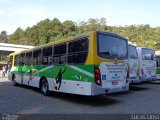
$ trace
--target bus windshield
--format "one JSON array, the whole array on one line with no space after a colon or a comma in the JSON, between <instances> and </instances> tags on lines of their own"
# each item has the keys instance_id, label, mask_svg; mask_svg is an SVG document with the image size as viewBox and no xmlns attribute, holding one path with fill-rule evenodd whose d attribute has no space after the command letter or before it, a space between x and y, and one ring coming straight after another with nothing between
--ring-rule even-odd
<instances>
[{"instance_id":1,"label":"bus windshield","mask_svg":"<svg viewBox=\"0 0 160 120\"><path fill-rule=\"evenodd\" d=\"M132 59L138 59L138 56L137 51L135 46L129 45L129 58Z\"/></svg>"},{"instance_id":2,"label":"bus windshield","mask_svg":"<svg viewBox=\"0 0 160 120\"><path fill-rule=\"evenodd\" d=\"M142 51L142 59L145 60L154 60L155 52L153 50L145 48L143 48Z\"/></svg>"},{"instance_id":3,"label":"bus windshield","mask_svg":"<svg viewBox=\"0 0 160 120\"><path fill-rule=\"evenodd\" d=\"M98 37L98 55L103 58L120 59L127 59L127 52L128 54L127 47L127 40L124 39L116 36L113 36L105 34L99 34Z\"/></svg>"}]
</instances>

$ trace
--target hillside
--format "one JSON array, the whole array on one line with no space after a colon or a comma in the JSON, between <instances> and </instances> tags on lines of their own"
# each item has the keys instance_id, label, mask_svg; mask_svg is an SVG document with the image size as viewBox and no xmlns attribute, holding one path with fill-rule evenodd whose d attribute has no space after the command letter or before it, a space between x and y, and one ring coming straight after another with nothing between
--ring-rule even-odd
<instances>
[{"instance_id":1,"label":"hillside","mask_svg":"<svg viewBox=\"0 0 160 120\"><path fill-rule=\"evenodd\" d=\"M0 42L5 42L7 43L31 45L36 46L44 44L53 41L68 37L77 35L94 30L98 30L112 32L119 34L129 39L129 41L133 42L140 46L150 47L151 48L156 50L160 49L160 28L158 27L154 28L150 27L151 26L147 24L145 25L141 25L121 26L107 26L107 22L105 18L97 19L90 18L88 21L81 21L77 23L73 21L67 20L63 22L56 18L52 19L54 20L46 19L39 22L35 25L24 30L20 28L16 28L18 29L11 35L7 36L5 32L6 31L2 31L0 35Z\"/></svg>"}]
</instances>

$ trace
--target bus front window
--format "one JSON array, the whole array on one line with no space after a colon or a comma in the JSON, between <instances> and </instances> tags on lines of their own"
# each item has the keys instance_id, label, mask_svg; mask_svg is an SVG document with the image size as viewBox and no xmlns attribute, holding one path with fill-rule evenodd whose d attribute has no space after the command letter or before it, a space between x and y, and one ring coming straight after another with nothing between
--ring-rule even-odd
<instances>
[{"instance_id":1,"label":"bus front window","mask_svg":"<svg viewBox=\"0 0 160 120\"><path fill-rule=\"evenodd\" d=\"M116 36L113 36L105 34L99 34L98 37L98 55L103 58L108 58L113 59L117 58L118 59L127 59L127 40Z\"/></svg>"}]
</instances>

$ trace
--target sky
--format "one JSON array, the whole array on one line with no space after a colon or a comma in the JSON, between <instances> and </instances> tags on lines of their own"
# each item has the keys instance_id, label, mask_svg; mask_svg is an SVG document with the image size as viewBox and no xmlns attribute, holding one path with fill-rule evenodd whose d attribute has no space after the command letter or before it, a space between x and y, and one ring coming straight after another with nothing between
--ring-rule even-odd
<instances>
[{"instance_id":1,"label":"sky","mask_svg":"<svg viewBox=\"0 0 160 120\"><path fill-rule=\"evenodd\" d=\"M66 20L71 20L75 22L83 21L87 21L90 18L106 18L107 24L107 25L112 26L118 26L133 25L148 24L153 27L155 27L160 26L160 0L0 0L0 32L4 30L7 31L7 34L12 34L19 27L20 27L25 30L27 27L31 27L36 24L42 20L49 18L49 19L58 18L62 23Z\"/></svg>"}]
</instances>

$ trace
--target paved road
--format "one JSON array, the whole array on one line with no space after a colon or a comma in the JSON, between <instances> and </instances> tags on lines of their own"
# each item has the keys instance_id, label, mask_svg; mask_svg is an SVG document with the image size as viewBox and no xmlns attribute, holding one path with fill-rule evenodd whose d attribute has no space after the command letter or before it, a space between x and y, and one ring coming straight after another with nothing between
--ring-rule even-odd
<instances>
[{"instance_id":1,"label":"paved road","mask_svg":"<svg viewBox=\"0 0 160 120\"><path fill-rule=\"evenodd\" d=\"M92 114L97 114L101 113L102 114L106 113L117 114L122 114L149 113L160 113L160 81L155 81L151 83L143 83L139 85L135 85L131 87L129 92L112 94L110 95L100 96L90 97L74 95L66 94L61 94L51 93L51 96L44 96L37 91L39 90L28 87L22 86L24 87L13 87L12 82L7 80L7 78L1 78L0 76L0 113L3 114L41 114L41 113L46 114L57 113L64 114L68 113L77 114L83 114L87 113Z\"/></svg>"}]
</instances>

